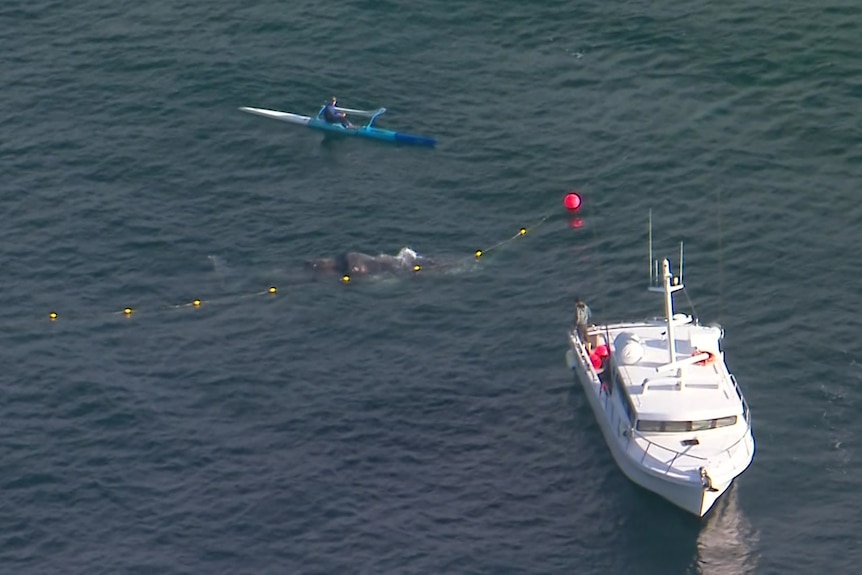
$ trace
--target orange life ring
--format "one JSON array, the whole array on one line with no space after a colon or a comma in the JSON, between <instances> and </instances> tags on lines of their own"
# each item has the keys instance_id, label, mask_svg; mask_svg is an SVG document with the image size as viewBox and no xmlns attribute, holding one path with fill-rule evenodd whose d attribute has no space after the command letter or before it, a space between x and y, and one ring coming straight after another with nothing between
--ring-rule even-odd
<instances>
[{"instance_id":1,"label":"orange life ring","mask_svg":"<svg viewBox=\"0 0 862 575\"><path fill-rule=\"evenodd\" d=\"M713 352L707 351L702 351L695 349L693 355L694 356L706 353L709 357L701 361L695 362L695 366L696 365L704 366L712 364L716 361L717 357Z\"/></svg>"}]
</instances>

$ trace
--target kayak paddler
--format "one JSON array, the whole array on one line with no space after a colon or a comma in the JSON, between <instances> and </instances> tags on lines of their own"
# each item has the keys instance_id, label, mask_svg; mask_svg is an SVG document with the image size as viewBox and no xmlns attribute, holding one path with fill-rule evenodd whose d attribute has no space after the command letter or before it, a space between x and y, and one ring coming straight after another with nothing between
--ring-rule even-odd
<instances>
[{"instance_id":1,"label":"kayak paddler","mask_svg":"<svg viewBox=\"0 0 862 575\"><path fill-rule=\"evenodd\" d=\"M347 114L343 111L337 109L337 101L335 97L332 97L329 103L327 103L324 109L323 114L325 120L330 123L339 123L346 128L353 128L352 124L347 119Z\"/></svg>"}]
</instances>

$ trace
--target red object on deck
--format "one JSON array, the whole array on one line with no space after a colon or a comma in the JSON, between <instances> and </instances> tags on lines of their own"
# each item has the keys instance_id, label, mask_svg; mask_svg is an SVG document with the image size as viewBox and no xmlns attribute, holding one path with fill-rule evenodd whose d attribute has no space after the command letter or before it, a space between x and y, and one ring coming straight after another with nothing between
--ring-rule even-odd
<instances>
[{"instance_id":1,"label":"red object on deck","mask_svg":"<svg viewBox=\"0 0 862 575\"><path fill-rule=\"evenodd\" d=\"M607 345L603 344L595 348L590 354L590 360L593 367L597 370L601 369L605 359L610 355L609 349Z\"/></svg>"}]
</instances>

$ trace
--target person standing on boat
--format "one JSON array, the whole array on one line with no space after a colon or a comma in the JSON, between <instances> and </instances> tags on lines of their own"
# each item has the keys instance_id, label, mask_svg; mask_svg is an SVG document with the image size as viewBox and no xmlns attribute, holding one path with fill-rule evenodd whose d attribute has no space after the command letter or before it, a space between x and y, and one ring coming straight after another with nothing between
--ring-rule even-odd
<instances>
[{"instance_id":1,"label":"person standing on boat","mask_svg":"<svg viewBox=\"0 0 862 575\"><path fill-rule=\"evenodd\" d=\"M347 114L337 108L337 101L335 97L332 97L329 103L327 103L323 111L323 115L325 120L330 123L339 123L346 128L353 128L352 124L347 119Z\"/></svg>"},{"instance_id":2,"label":"person standing on boat","mask_svg":"<svg viewBox=\"0 0 862 575\"><path fill-rule=\"evenodd\" d=\"M580 338L586 347L588 352L590 351L590 343L588 342L587 331L587 326L591 317L591 310L580 297L576 297L575 312L575 316L574 320L575 326Z\"/></svg>"}]
</instances>

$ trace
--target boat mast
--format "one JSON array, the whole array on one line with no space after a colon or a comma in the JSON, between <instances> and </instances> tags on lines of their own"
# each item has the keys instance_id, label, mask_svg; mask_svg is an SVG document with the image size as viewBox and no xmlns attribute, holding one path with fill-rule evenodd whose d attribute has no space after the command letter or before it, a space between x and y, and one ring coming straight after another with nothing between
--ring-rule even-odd
<instances>
[{"instance_id":1,"label":"boat mast","mask_svg":"<svg viewBox=\"0 0 862 575\"><path fill-rule=\"evenodd\" d=\"M676 359L675 341L673 319L673 308L672 293L683 287L677 281L676 285L672 285L673 278L670 271L670 265L668 259L662 260L662 284L665 301L665 310L667 325L668 348L669 354L669 363L674 363Z\"/></svg>"},{"instance_id":2,"label":"boat mast","mask_svg":"<svg viewBox=\"0 0 862 575\"><path fill-rule=\"evenodd\" d=\"M656 285L658 282L658 260L655 260L656 273L653 275L653 266L650 267L650 282L649 291L658 292L663 293L665 301L665 314L667 329L669 364L675 364L676 360L676 354L673 317L674 313L672 296L673 292L683 289L681 273L682 269L682 242L680 245L680 278L674 278L671 272L669 260L665 259L662 260L661 268L661 285ZM651 261L653 252L652 245L652 218L650 209L649 230L649 249Z\"/></svg>"}]
</instances>

